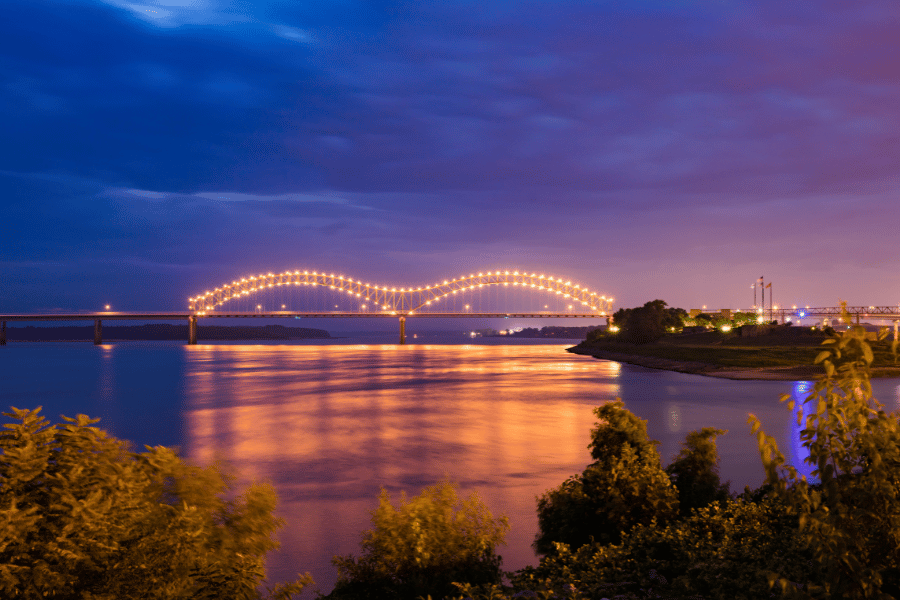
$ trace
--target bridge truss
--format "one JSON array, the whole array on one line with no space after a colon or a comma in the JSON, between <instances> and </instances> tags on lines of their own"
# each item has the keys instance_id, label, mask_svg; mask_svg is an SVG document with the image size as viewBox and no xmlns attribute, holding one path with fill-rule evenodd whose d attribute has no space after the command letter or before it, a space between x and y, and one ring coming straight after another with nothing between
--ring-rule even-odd
<instances>
[{"instance_id":1,"label":"bridge truss","mask_svg":"<svg viewBox=\"0 0 900 600\"><path fill-rule=\"evenodd\" d=\"M481 272L424 286L406 288L371 284L339 275L297 270L246 277L189 299L189 310L199 316L211 316L216 309L232 301L268 290L293 286L317 287L345 294L365 302L368 312L360 309L359 314L381 313L402 316L411 316L421 311L438 313L448 298L492 286L549 293L575 304L582 312L595 316L611 315L613 298L593 292L586 287L563 278L534 273L504 270Z\"/></svg>"}]
</instances>

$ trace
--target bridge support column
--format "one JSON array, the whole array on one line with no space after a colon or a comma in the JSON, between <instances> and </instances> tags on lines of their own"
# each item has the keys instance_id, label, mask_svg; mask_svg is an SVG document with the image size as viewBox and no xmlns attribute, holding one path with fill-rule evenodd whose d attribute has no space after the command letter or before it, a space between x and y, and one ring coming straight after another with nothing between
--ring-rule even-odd
<instances>
[{"instance_id":1,"label":"bridge support column","mask_svg":"<svg viewBox=\"0 0 900 600\"><path fill-rule=\"evenodd\" d=\"M189 317L189 334L188 345L196 345L197 341L197 318L194 314Z\"/></svg>"},{"instance_id":2,"label":"bridge support column","mask_svg":"<svg viewBox=\"0 0 900 600\"><path fill-rule=\"evenodd\" d=\"M0 324L0 346L4 346L7 342L6 331L6 321L2 321ZM896 327L895 329L895 338L896 336Z\"/></svg>"},{"instance_id":3,"label":"bridge support column","mask_svg":"<svg viewBox=\"0 0 900 600\"><path fill-rule=\"evenodd\" d=\"M94 345L102 345L102 323L101 319L95 319L94 338Z\"/></svg>"},{"instance_id":4,"label":"bridge support column","mask_svg":"<svg viewBox=\"0 0 900 600\"><path fill-rule=\"evenodd\" d=\"M400 317L399 320L400 331L399 342L402 346L406 341L405 330L405 323L406 317Z\"/></svg>"}]
</instances>

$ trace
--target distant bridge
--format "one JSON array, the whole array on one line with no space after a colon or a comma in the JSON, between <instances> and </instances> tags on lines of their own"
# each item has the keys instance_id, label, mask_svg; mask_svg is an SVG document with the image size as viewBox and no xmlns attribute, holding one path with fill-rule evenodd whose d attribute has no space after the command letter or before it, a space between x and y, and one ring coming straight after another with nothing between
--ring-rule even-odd
<instances>
[{"instance_id":1,"label":"distant bridge","mask_svg":"<svg viewBox=\"0 0 900 600\"><path fill-rule=\"evenodd\" d=\"M697 313L731 315L737 312L750 313L755 313L765 320L779 320L783 322L788 320L817 318L833 320L841 320L843 308L839 306L836 307L769 308L763 309L756 308L740 309L717 309L691 310L692 314ZM873 319L900 320L900 306L847 306L846 311L856 323L860 323L862 319Z\"/></svg>"},{"instance_id":2,"label":"distant bridge","mask_svg":"<svg viewBox=\"0 0 900 600\"><path fill-rule=\"evenodd\" d=\"M187 320L189 324L188 344L197 344L197 318L393 318L399 320L401 345L405 343L405 319L415 317L440 318L601 318L611 315L613 298L593 292L586 287L560 277L515 271L497 270L467 275L429 285L410 288L370 284L339 275L305 271L287 271L277 274L270 273L246 277L221 286L189 299L189 312L103 312L56 314L0 314L0 345L6 345L6 321L63 321L94 320L94 344L102 344L102 320ZM240 301L279 290L287 291L300 289L342 297L345 305L350 301L350 310L294 310L281 303L282 310L263 310L262 304L257 305L257 310L240 310ZM493 298L493 307L477 306L476 298L488 304L478 293L485 289L498 289L544 295L557 301L551 310L549 302L540 310L515 309L511 306L496 306L509 302L509 297Z\"/></svg>"}]
</instances>

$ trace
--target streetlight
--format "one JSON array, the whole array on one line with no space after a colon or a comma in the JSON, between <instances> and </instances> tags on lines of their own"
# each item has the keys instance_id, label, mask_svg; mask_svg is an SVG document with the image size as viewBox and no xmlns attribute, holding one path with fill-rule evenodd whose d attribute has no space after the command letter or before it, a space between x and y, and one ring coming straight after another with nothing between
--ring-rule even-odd
<instances>
[{"instance_id":1,"label":"streetlight","mask_svg":"<svg viewBox=\"0 0 900 600\"><path fill-rule=\"evenodd\" d=\"M256 308L257 308L257 312L261 312L261 306L259 303Z\"/></svg>"},{"instance_id":2,"label":"streetlight","mask_svg":"<svg viewBox=\"0 0 900 600\"><path fill-rule=\"evenodd\" d=\"M109 311L111 307L108 303L106 306L105 304L105 310L108 311Z\"/></svg>"}]
</instances>

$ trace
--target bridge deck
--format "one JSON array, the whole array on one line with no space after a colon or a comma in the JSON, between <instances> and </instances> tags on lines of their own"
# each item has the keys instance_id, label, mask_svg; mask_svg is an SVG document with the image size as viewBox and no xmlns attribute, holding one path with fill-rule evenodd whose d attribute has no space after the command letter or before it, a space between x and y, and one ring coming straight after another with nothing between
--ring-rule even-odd
<instances>
[{"instance_id":1,"label":"bridge deck","mask_svg":"<svg viewBox=\"0 0 900 600\"><path fill-rule=\"evenodd\" d=\"M145 312L127 313L119 312L28 314L0 314L0 321L54 321L103 320L185 320L195 317L199 319L206 318L395 318L401 317L412 318L574 318L604 318L605 314L569 313L475 313L471 312L457 313L439 313L429 312L411 313L389 312L304 312L278 311L274 312L212 313L198 314L187 312L182 313L166 312Z\"/></svg>"},{"instance_id":2,"label":"bridge deck","mask_svg":"<svg viewBox=\"0 0 900 600\"><path fill-rule=\"evenodd\" d=\"M92 313L8 314L0 314L0 345L6 345L6 322L63 321L95 321L94 342L97 346L102 343L102 322L110 320L141 320L145 321L166 320L187 320L189 325L188 344L197 344L197 324L199 319L208 318L386 318L398 319L400 323L400 343L405 344L405 321L409 318L576 318L602 318L605 314L575 313L553 313L549 312L531 313L446 313L424 312L419 313L387 311L370 313L362 312L295 312L291 311L227 313L155 312L136 312L132 313L105 311Z\"/></svg>"}]
</instances>

